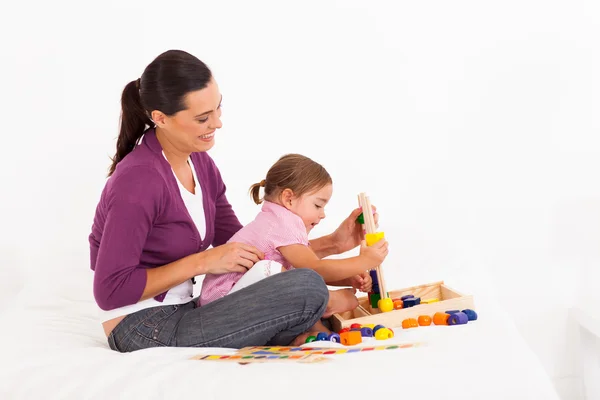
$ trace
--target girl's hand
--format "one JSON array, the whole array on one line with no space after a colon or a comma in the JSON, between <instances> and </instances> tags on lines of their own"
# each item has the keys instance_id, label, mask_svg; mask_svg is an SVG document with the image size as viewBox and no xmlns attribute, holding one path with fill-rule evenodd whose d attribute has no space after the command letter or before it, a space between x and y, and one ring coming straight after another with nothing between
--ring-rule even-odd
<instances>
[{"instance_id":1,"label":"girl's hand","mask_svg":"<svg viewBox=\"0 0 600 400\"><path fill-rule=\"evenodd\" d=\"M210 273L211 274L223 274L233 272L240 272L245 273L257 262L264 259L264 254L254 247L243 243L232 242L206 250L197 254L198 258L198 267L200 271L199 275Z\"/></svg>"},{"instance_id":2,"label":"girl's hand","mask_svg":"<svg viewBox=\"0 0 600 400\"><path fill-rule=\"evenodd\" d=\"M361 225L356 220L363 210L359 207L352 211L352 212L331 235L334 244L338 250L338 254L348 251L358 246L362 241L364 236ZM376 207L372 205L372 207L375 225L378 226L379 215L376 211Z\"/></svg>"},{"instance_id":3,"label":"girl's hand","mask_svg":"<svg viewBox=\"0 0 600 400\"><path fill-rule=\"evenodd\" d=\"M369 269L373 269L382 264L384 260L388 254L388 242L384 239L382 239L370 246L366 246L366 241L363 240L361 243L360 253L359 257L364 258L365 267Z\"/></svg>"},{"instance_id":4,"label":"girl's hand","mask_svg":"<svg viewBox=\"0 0 600 400\"><path fill-rule=\"evenodd\" d=\"M372 279L368 271L360 275L354 276L351 281L351 286L356 289L360 290L361 292L366 293L370 292L372 288Z\"/></svg>"}]
</instances>

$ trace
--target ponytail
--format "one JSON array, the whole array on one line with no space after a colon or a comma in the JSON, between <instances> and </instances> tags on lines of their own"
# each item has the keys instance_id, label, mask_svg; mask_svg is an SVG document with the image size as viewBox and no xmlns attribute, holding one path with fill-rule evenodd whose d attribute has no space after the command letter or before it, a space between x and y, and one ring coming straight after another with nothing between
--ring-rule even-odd
<instances>
[{"instance_id":1,"label":"ponytail","mask_svg":"<svg viewBox=\"0 0 600 400\"><path fill-rule=\"evenodd\" d=\"M123 91L121 101L122 110L121 117L121 125L116 147L116 153L112 160L112 164L110 168L108 176L113 174L118 163L128 154L134 149L138 141L143 135L147 126L153 126L153 123L147 114L142 104L140 93L140 78L127 84Z\"/></svg>"},{"instance_id":2,"label":"ponytail","mask_svg":"<svg viewBox=\"0 0 600 400\"><path fill-rule=\"evenodd\" d=\"M267 181L263 180L261 182L253 184L250 188L249 192L253 200L257 205L261 203L262 203L263 199L260 198L260 188L266 186L266 182Z\"/></svg>"},{"instance_id":3,"label":"ponytail","mask_svg":"<svg viewBox=\"0 0 600 400\"><path fill-rule=\"evenodd\" d=\"M294 196L301 196L306 193L316 191L325 186L332 183L332 178L322 165L303 155L293 153L282 156L267 172L266 179L251 186L250 191L251 196L256 204L260 204L264 200L271 201L275 201L279 194L286 189L292 190ZM264 187L264 197L259 199L259 192L261 187Z\"/></svg>"}]
</instances>

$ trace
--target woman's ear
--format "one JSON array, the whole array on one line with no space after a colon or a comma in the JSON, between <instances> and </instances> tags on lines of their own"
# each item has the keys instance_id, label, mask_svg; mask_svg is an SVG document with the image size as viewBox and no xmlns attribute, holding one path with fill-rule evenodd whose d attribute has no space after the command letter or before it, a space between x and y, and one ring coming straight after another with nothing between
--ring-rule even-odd
<instances>
[{"instance_id":1,"label":"woman's ear","mask_svg":"<svg viewBox=\"0 0 600 400\"><path fill-rule=\"evenodd\" d=\"M281 193L280 197L282 205L288 209L292 207L294 199L294 195L292 190L288 188L285 188Z\"/></svg>"},{"instance_id":2,"label":"woman's ear","mask_svg":"<svg viewBox=\"0 0 600 400\"><path fill-rule=\"evenodd\" d=\"M166 115L160 111L157 110L153 110L150 116L152 121L158 126L162 128L165 125L166 121Z\"/></svg>"}]
</instances>

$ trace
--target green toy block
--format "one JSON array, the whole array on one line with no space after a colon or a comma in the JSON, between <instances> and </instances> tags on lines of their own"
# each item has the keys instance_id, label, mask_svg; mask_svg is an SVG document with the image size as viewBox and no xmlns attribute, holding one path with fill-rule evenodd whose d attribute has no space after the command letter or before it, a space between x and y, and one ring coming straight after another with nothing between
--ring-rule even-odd
<instances>
[{"instance_id":1,"label":"green toy block","mask_svg":"<svg viewBox=\"0 0 600 400\"><path fill-rule=\"evenodd\" d=\"M370 303L372 308L378 308L378 302L380 299L381 298L380 294L376 293L369 295L369 297Z\"/></svg>"},{"instance_id":2,"label":"green toy block","mask_svg":"<svg viewBox=\"0 0 600 400\"><path fill-rule=\"evenodd\" d=\"M381 295L378 293L372 293L368 295L371 307L372 308L378 308L378 302L381 298ZM389 299L389 292L387 292L387 295Z\"/></svg>"},{"instance_id":3,"label":"green toy block","mask_svg":"<svg viewBox=\"0 0 600 400\"><path fill-rule=\"evenodd\" d=\"M364 224L364 217L362 212L357 218L356 221L361 224Z\"/></svg>"}]
</instances>

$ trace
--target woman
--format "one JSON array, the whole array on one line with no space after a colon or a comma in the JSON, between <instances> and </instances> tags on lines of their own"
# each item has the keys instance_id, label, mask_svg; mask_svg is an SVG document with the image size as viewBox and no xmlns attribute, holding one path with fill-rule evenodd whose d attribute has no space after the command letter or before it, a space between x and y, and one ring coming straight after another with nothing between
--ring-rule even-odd
<instances>
[{"instance_id":1,"label":"woman","mask_svg":"<svg viewBox=\"0 0 600 400\"><path fill-rule=\"evenodd\" d=\"M284 345L301 343L328 307L329 293L323 279L313 271L302 269L275 275L203 307L197 307L192 295L195 276L246 271L265 256L257 248L239 243L225 243L242 227L226 197L226 187L215 164L206 152L213 146L215 131L221 127L221 95L209 67L187 52L171 50L160 55L147 66L141 78L128 84L123 90L121 125L116 151L106 184L98 204L90 236L91 268L94 272L94 294L97 304L105 312L103 326L111 349L123 352L158 346L238 348L253 345ZM356 208L333 234L310 241L311 246L320 258L344 252L359 245L362 237L360 227L355 221L361 210Z\"/></svg>"}]
</instances>

